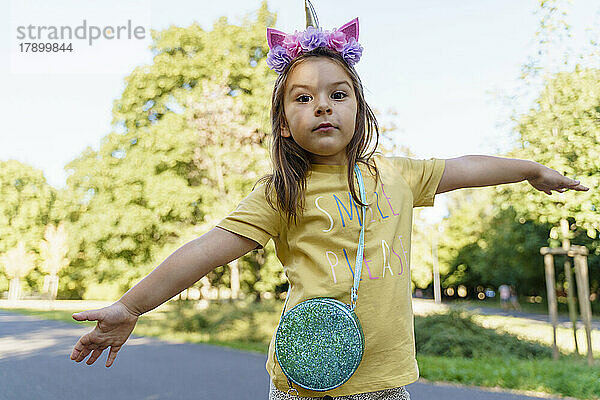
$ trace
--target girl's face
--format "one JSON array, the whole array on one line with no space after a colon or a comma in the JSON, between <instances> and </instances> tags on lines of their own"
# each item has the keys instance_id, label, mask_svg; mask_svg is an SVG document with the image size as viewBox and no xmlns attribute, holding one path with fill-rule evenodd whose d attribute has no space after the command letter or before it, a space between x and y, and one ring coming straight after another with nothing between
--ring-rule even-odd
<instances>
[{"instance_id":1,"label":"girl's face","mask_svg":"<svg viewBox=\"0 0 600 400\"><path fill-rule=\"evenodd\" d=\"M294 67L287 80L284 95L284 111L288 127L281 127L281 134L285 137L292 136L296 143L306 150L311 153L311 162L319 164L347 165L345 149L354 135L357 110L357 102L351 80L343 68L333 60L321 57L307 60ZM330 123L334 127L326 130L316 130L321 123Z\"/></svg>"}]
</instances>

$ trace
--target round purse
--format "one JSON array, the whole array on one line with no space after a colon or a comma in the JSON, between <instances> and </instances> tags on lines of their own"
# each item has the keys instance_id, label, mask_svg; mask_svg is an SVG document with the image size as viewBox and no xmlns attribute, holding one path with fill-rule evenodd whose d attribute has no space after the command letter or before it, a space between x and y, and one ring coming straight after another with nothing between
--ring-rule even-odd
<instances>
[{"instance_id":1,"label":"round purse","mask_svg":"<svg viewBox=\"0 0 600 400\"><path fill-rule=\"evenodd\" d=\"M326 391L341 386L354 374L362 359L365 343L363 330L355 310L362 266L366 207L363 205L363 222L360 234L353 285L351 289L350 306L334 298L319 297L302 301L285 313L290 290L289 289L275 337L275 354L280 367L287 378L289 387L288 394L298 394L298 390L292 387L292 382L303 388L315 391ZM360 169L356 164L354 170L358 180L362 202L365 203L365 191Z\"/></svg>"}]
</instances>

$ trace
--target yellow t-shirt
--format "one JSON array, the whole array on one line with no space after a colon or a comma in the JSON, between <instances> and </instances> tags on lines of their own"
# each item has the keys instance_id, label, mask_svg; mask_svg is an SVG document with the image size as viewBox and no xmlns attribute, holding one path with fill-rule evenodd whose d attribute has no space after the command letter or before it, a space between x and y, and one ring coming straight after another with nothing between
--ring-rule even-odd
<instances>
[{"instance_id":1,"label":"yellow t-shirt","mask_svg":"<svg viewBox=\"0 0 600 400\"><path fill-rule=\"evenodd\" d=\"M406 385L418 380L419 372L415 354L414 331L410 277L410 244L413 206L431 206L445 166L444 159L417 160L404 157L374 157L380 172L380 181L375 189L375 180L365 165L360 164L368 204L364 241L364 257L355 311L361 323L365 337L365 349L361 363L349 380L337 388L324 392L307 390L294 385L302 397L321 397L327 394L333 397L382 390ZM289 295L286 311L302 301L316 297L332 297L349 305L359 237L362 224L362 209L351 197L344 165L313 164L307 178L305 211L297 226L289 225L266 202L263 184L257 186L237 207L232 213L218 223L219 227L254 240L264 247L271 238L290 284ZM289 386L274 353L274 332L270 343L266 368L277 388L286 392ZM360 192L358 182L354 176L356 191L360 199Z\"/></svg>"}]
</instances>

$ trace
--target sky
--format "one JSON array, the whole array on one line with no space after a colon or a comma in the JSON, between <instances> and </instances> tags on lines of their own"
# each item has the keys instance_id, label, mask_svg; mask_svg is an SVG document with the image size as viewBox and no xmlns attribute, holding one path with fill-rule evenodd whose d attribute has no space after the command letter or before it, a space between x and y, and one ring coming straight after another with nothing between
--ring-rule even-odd
<instances>
[{"instance_id":1,"label":"sky","mask_svg":"<svg viewBox=\"0 0 600 400\"><path fill-rule=\"evenodd\" d=\"M532 106L535 94L513 98L523 83L518 79L522 65L535 53L535 32L538 27L537 0L472 0L450 1L438 0L404 1L312 0L322 27L330 30L359 16L360 42L365 51L357 67L369 105L380 112L381 124L393 122L398 128L393 134L394 144L410 147L414 158L451 158L469 154L500 155L514 146L515 136L509 120L513 108L525 112ZM0 160L14 159L42 170L49 184L59 189L66 185L65 165L77 157L88 147L98 150L103 137L116 130L111 126L113 102L121 96L126 78L134 68L152 63L150 29L159 31L173 25L185 28L195 22L208 31L216 19L224 15L230 23L239 24L244 16L255 17L261 0L222 0L215 2L176 0L169 1L147 0L84 2L77 0L9 0L1 3L0 82L6 93L0 100L5 119L0 132ZM66 41L74 44L73 52L37 53L20 51L27 42L35 42L37 37L19 37L19 26L82 26L85 21L86 27L131 26L119 40L90 40L89 30L86 39ZM599 24L600 6L593 0L574 0L567 8L567 22L572 26L570 44L576 51L585 47L591 35L585 29ZM304 0L269 1L268 8L277 13L276 29L286 32L305 29ZM425 218L433 223L446 214L445 202L442 194L436 198L436 206L426 210ZM135 27L139 27L138 37L129 38Z\"/></svg>"}]
</instances>

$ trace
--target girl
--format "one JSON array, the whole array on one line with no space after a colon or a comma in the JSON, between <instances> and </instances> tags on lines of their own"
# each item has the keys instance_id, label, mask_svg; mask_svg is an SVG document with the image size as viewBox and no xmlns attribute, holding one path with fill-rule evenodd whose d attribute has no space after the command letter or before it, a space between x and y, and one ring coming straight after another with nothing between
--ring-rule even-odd
<instances>
[{"instance_id":1,"label":"girl","mask_svg":"<svg viewBox=\"0 0 600 400\"><path fill-rule=\"evenodd\" d=\"M294 396L288 393L287 380L274 356L274 334L270 344L266 366L271 378L269 399L313 398L360 399L410 399L404 386L417 380L419 373L415 352L409 261L412 215L413 207L434 205L434 195L461 188L486 186L527 180L537 189L544 192L589 189L555 171L533 161L483 156L466 156L450 159L415 160L403 157L383 157L367 150L374 138L376 148L379 136L377 121L364 97L362 84L353 65L360 59L362 48L358 43L358 18L336 30L324 32L310 20L306 31L287 35L272 29L267 30L270 51L266 61L279 75L272 94L272 174L263 177L236 209L205 234L181 247L110 307L73 314L73 319L99 321L94 330L81 337L74 347L70 359L80 362L91 354L86 364L91 365L110 347L106 367L110 367L132 331L140 315L153 309L191 285L217 266L225 265L252 250L264 247L271 238L290 284L286 310L305 300L317 297L332 297L349 304L359 232L365 223L363 265L356 311L365 334L365 351L358 369L343 385L324 393L295 387ZM357 194L353 171L355 164L360 167L366 190L366 216L358 212L362 204Z\"/></svg>"}]
</instances>

